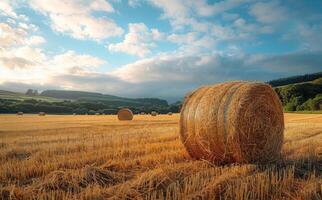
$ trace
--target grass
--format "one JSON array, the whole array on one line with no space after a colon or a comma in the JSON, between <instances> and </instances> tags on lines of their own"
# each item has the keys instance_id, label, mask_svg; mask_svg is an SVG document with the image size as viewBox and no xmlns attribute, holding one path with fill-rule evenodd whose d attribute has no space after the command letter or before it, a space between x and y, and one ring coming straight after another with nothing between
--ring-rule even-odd
<instances>
[{"instance_id":1,"label":"grass","mask_svg":"<svg viewBox=\"0 0 322 200\"><path fill-rule=\"evenodd\" d=\"M286 113L285 117L286 125L284 145L281 160L276 163L268 165L239 164L222 166L216 166L205 161L192 160L186 152L178 137L178 115L140 116L135 116L133 121L126 122L117 120L117 116L61 116L49 115L42 117L35 115L18 116L14 115L0 115L0 199L322 199L322 115L316 114L294 114Z\"/></svg>"}]
</instances>

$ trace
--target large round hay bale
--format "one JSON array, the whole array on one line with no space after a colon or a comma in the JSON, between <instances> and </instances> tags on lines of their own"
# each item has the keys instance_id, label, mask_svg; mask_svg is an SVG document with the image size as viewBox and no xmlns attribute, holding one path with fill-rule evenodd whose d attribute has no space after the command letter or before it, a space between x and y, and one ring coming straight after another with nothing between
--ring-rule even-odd
<instances>
[{"instance_id":1,"label":"large round hay bale","mask_svg":"<svg viewBox=\"0 0 322 200\"><path fill-rule=\"evenodd\" d=\"M168 112L168 115L172 115L173 113L172 112Z\"/></svg>"},{"instance_id":2,"label":"large round hay bale","mask_svg":"<svg viewBox=\"0 0 322 200\"><path fill-rule=\"evenodd\" d=\"M281 102L271 86L262 83L246 82L228 82L220 84L202 87L189 94L185 99L182 107L180 119L180 138L191 157L198 159L204 159L216 163L221 164L237 162L238 163L260 163L274 161L279 157L283 142L284 120Z\"/></svg>"},{"instance_id":3,"label":"large round hay bale","mask_svg":"<svg viewBox=\"0 0 322 200\"><path fill-rule=\"evenodd\" d=\"M131 110L127 108L122 108L124 109L120 109L117 114L118 115L118 119L121 120L132 120L133 118L133 114Z\"/></svg>"},{"instance_id":4,"label":"large round hay bale","mask_svg":"<svg viewBox=\"0 0 322 200\"><path fill-rule=\"evenodd\" d=\"M23 112L17 112L17 116L18 115L22 116L23 114Z\"/></svg>"},{"instance_id":5,"label":"large round hay bale","mask_svg":"<svg viewBox=\"0 0 322 200\"><path fill-rule=\"evenodd\" d=\"M155 111L152 111L151 114L151 116L157 116L159 114Z\"/></svg>"}]
</instances>

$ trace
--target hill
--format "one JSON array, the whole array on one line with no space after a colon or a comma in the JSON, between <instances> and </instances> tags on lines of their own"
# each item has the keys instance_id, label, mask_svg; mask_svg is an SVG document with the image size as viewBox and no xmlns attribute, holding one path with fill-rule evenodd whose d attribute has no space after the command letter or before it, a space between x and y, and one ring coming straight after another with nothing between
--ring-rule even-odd
<instances>
[{"instance_id":1,"label":"hill","mask_svg":"<svg viewBox=\"0 0 322 200\"><path fill-rule=\"evenodd\" d=\"M33 113L44 112L52 114L70 114L74 113L79 114L94 114L98 113L103 114L116 114L119 109L123 107L128 107L135 113L144 112L148 113L152 111L156 111L160 113L179 112L179 105L174 104L170 106L166 100L154 98L128 98L120 97L98 93L78 91L48 90L44 91L40 95L32 96L21 93L0 90L0 113L17 113L15 112Z\"/></svg>"},{"instance_id":2,"label":"hill","mask_svg":"<svg viewBox=\"0 0 322 200\"><path fill-rule=\"evenodd\" d=\"M43 91L40 95L46 97L57 98L55 99L75 100L85 102L102 102L109 103L115 105L122 106L131 106L148 105L153 106L151 105L162 106L168 106L168 102L165 100L163 100L155 98L138 98L136 99L120 97L116 96L90 92L78 91L55 90L45 90L47 91Z\"/></svg>"},{"instance_id":3,"label":"hill","mask_svg":"<svg viewBox=\"0 0 322 200\"><path fill-rule=\"evenodd\" d=\"M309 81L305 80L305 82L298 83L285 85L283 86L275 87L275 90L280 98L283 104L285 112L286 111L305 111L310 110L308 111L322 110L322 78L319 78L312 81Z\"/></svg>"},{"instance_id":4,"label":"hill","mask_svg":"<svg viewBox=\"0 0 322 200\"><path fill-rule=\"evenodd\" d=\"M2 90L0 90L0 99L15 100L20 100L20 101L33 99L38 101L42 101L55 102L63 101L62 99L58 99L50 97L44 96L29 96L25 94L21 93L8 91Z\"/></svg>"},{"instance_id":5,"label":"hill","mask_svg":"<svg viewBox=\"0 0 322 200\"><path fill-rule=\"evenodd\" d=\"M294 76L277 79L269 81L267 82L274 87L276 87L290 84L301 83L316 80L314 79L322 78L322 72L317 72L317 73L301 75L297 76Z\"/></svg>"}]
</instances>

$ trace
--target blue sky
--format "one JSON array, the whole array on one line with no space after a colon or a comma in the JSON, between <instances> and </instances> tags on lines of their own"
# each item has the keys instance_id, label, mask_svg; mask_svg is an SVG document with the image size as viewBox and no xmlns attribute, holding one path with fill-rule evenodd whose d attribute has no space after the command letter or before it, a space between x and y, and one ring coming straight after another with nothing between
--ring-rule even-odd
<instances>
[{"instance_id":1,"label":"blue sky","mask_svg":"<svg viewBox=\"0 0 322 200\"><path fill-rule=\"evenodd\" d=\"M156 97L174 101L182 98L184 94L201 85L233 80L265 81L281 77L322 71L322 0L274 0L270 1L242 0L201 0L197 1L181 0L71 0L1 0L0 5L0 89L23 91L29 88L41 90L50 89L83 90L132 97Z\"/></svg>"}]
</instances>

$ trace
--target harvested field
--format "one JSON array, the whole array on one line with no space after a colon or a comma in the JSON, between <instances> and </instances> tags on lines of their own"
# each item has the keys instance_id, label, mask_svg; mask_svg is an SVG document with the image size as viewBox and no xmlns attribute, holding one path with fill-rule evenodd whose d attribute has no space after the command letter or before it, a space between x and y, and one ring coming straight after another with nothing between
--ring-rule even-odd
<instances>
[{"instance_id":1,"label":"harvested field","mask_svg":"<svg viewBox=\"0 0 322 200\"><path fill-rule=\"evenodd\" d=\"M132 121L119 121L116 116L109 115L87 116L69 116L47 115L42 117L26 114L22 116L12 115L0 115L0 199L97 199L273 199L322 199L322 114L285 114L285 136L282 151L282 159L273 164L267 165L239 164L217 166L206 161L191 159L182 144L179 137L179 114L154 116L146 115L135 115Z\"/></svg>"}]
</instances>

